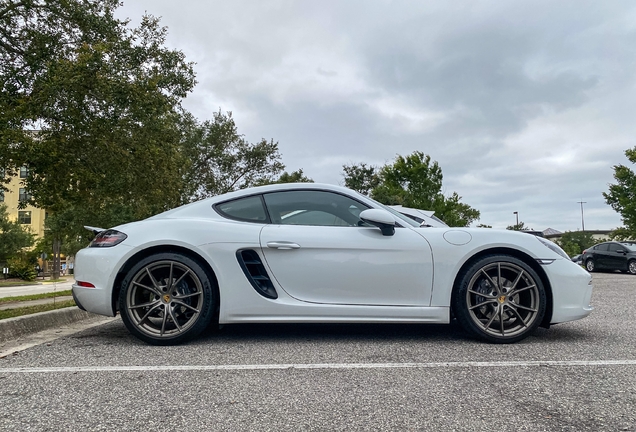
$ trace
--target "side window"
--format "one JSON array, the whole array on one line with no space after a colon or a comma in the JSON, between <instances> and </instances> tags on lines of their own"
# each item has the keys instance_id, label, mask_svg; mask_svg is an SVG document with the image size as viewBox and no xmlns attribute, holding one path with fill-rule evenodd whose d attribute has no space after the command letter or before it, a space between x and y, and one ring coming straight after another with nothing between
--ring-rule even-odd
<instances>
[{"instance_id":1,"label":"side window","mask_svg":"<svg viewBox=\"0 0 636 432\"><path fill-rule=\"evenodd\" d=\"M267 223L267 216L262 201L261 196L258 195L224 202L215 205L215 209L223 216L232 219L250 222L256 222Z\"/></svg>"},{"instance_id":2,"label":"side window","mask_svg":"<svg viewBox=\"0 0 636 432\"><path fill-rule=\"evenodd\" d=\"M359 226L363 224L358 215L368 207L360 202L336 193L321 191L289 191L264 194L264 199L273 224L292 225L333 226Z\"/></svg>"},{"instance_id":3,"label":"side window","mask_svg":"<svg viewBox=\"0 0 636 432\"><path fill-rule=\"evenodd\" d=\"M625 248L619 244L615 243L611 243L609 246L609 251L612 252L621 252L625 250Z\"/></svg>"},{"instance_id":4,"label":"side window","mask_svg":"<svg viewBox=\"0 0 636 432\"><path fill-rule=\"evenodd\" d=\"M609 245L608 243L605 243L597 245L596 250L599 251L608 251L608 247Z\"/></svg>"}]
</instances>

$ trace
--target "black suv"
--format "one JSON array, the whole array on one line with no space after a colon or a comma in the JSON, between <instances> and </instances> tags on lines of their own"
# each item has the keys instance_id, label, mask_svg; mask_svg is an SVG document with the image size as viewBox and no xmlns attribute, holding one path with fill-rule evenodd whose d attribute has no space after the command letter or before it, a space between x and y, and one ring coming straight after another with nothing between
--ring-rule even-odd
<instances>
[{"instance_id":1,"label":"black suv","mask_svg":"<svg viewBox=\"0 0 636 432\"><path fill-rule=\"evenodd\" d=\"M619 270L633 274L636 274L636 242L605 242L594 246L583 251L582 258L582 262L587 270L591 272L599 270Z\"/></svg>"}]
</instances>

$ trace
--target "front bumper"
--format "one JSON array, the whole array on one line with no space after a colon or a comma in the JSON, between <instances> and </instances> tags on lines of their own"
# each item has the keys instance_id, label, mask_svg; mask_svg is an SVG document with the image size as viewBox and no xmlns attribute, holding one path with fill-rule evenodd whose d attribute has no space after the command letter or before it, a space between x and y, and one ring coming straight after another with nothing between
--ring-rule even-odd
<instances>
[{"instance_id":1,"label":"front bumper","mask_svg":"<svg viewBox=\"0 0 636 432\"><path fill-rule=\"evenodd\" d=\"M544 268L552 286L553 308L552 317L549 324L555 324L580 319L589 315L594 309L590 304L593 288L591 275L585 270L571 261L565 260L557 260L550 264L545 266Z\"/></svg>"}]
</instances>

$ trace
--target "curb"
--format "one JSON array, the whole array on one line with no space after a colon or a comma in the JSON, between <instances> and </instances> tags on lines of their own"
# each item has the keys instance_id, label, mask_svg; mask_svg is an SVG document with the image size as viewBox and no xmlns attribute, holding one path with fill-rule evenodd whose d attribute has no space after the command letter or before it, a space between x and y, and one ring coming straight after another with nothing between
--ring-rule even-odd
<instances>
[{"instance_id":1,"label":"curb","mask_svg":"<svg viewBox=\"0 0 636 432\"><path fill-rule=\"evenodd\" d=\"M96 317L96 315L82 310L77 307L70 307L51 311L43 312L0 320L0 343L4 343L27 335L73 323L83 320Z\"/></svg>"}]
</instances>

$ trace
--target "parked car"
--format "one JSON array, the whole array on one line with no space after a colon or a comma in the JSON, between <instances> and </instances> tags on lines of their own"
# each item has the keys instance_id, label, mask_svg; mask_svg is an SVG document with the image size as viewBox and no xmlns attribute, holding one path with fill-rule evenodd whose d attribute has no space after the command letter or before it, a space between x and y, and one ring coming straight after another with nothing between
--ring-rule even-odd
<instances>
[{"instance_id":1,"label":"parked car","mask_svg":"<svg viewBox=\"0 0 636 432\"><path fill-rule=\"evenodd\" d=\"M73 295L80 309L114 317L118 310L127 329L140 340L159 345L177 344L192 338L212 324L283 322L380 323L449 323L453 316L470 334L487 341L504 344L521 340L538 327L584 318L594 309L590 305L592 290L590 274L572 262L562 249L548 240L514 231L440 227L420 227L420 223L357 192L337 186L303 183L262 186L221 195L173 209L145 220L106 229L87 227L97 234L91 244L76 255Z\"/></svg>"},{"instance_id":2,"label":"parked car","mask_svg":"<svg viewBox=\"0 0 636 432\"><path fill-rule=\"evenodd\" d=\"M419 223L421 227L448 227L448 225L440 219L434 216L434 211L430 211L419 209L404 207L400 205L389 206L389 207L410 218L414 220Z\"/></svg>"},{"instance_id":3,"label":"parked car","mask_svg":"<svg viewBox=\"0 0 636 432\"><path fill-rule=\"evenodd\" d=\"M624 272L628 272L632 274L636 274L636 243L631 241L624 242L605 242L596 245L583 251L581 259L585 267L590 273L598 270L619 270Z\"/></svg>"},{"instance_id":4,"label":"parked car","mask_svg":"<svg viewBox=\"0 0 636 432\"><path fill-rule=\"evenodd\" d=\"M571 256L571 261L577 264L578 265L583 265L582 256L582 254L579 254L572 257Z\"/></svg>"}]
</instances>

